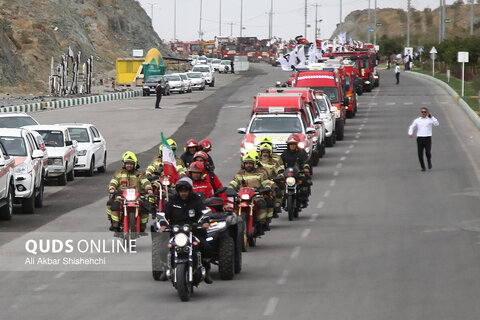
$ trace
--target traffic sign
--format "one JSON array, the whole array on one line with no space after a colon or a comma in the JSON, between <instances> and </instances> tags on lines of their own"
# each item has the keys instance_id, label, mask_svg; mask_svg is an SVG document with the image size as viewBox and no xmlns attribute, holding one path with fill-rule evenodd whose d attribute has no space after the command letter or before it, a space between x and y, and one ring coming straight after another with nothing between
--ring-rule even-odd
<instances>
[{"instance_id":1,"label":"traffic sign","mask_svg":"<svg viewBox=\"0 0 480 320\"><path fill-rule=\"evenodd\" d=\"M424 47L422 46L418 46L418 50L421 54L424 50Z\"/></svg>"},{"instance_id":2,"label":"traffic sign","mask_svg":"<svg viewBox=\"0 0 480 320\"><path fill-rule=\"evenodd\" d=\"M469 61L469 52L463 52L459 51L457 54L457 62L464 63L468 63Z\"/></svg>"},{"instance_id":3,"label":"traffic sign","mask_svg":"<svg viewBox=\"0 0 480 320\"><path fill-rule=\"evenodd\" d=\"M433 46L430 51L429 53L434 54L438 53L435 47Z\"/></svg>"},{"instance_id":4,"label":"traffic sign","mask_svg":"<svg viewBox=\"0 0 480 320\"><path fill-rule=\"evenodd\" d=\"M447 23L451 23L451 19L444 19L444 22Z\"/></svg>"},{"instance_id":5,"label":"traffic sign","mask_svg":"<svg viewBox=\"0 0 480 320\"><path fill-rule=\"evenodd\" d=\"M368 30L369 32L373 32L376 30L373 28L369 28Z\"/></svg>"},{"instance_id":6,"label":"traffic sign","mask_svg":"<svg viewBox=\"0 0 480 320\"><path fill-rule=\"evenodd\" d=\"M382 26L382 23L376 23L376 26Z\"/></svg>"}]
</instances>

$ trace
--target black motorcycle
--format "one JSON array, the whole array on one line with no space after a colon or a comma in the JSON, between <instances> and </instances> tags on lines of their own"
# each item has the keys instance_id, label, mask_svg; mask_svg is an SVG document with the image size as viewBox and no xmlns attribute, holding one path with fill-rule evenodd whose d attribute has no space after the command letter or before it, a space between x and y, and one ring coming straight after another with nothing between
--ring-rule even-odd
<instances>
[{"instance_id":1,"label":"black motorcycle","mask_svg":"<svg viewBox=\"0 0 480 320\"><path fill-rule=\"evenodd\" d=\"M284 174L285 180L285 186L284 207L288 214L288 218L291 222L294 218L298 218L299 212L301 209L301 203L299 200L299 182L298 184L299 176L299 170L293 167L287 167Z\"/></svg>"}]
</instances>

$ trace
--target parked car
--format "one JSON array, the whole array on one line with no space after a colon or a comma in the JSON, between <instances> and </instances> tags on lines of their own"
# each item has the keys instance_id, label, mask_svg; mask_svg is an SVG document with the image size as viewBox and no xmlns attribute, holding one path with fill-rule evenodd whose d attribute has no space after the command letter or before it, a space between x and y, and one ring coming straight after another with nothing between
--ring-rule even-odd
<instances>
[{"instance_id":1,"label":"parked car","mask_svg":"<svg viewBox=\"0 0 480 320\"><path fill-rule=\"evenodd\" d=\"M190 79L191 83L191 87L194 88L201 90L204 90L205 88L205 80L203 77L202 73L198 72L190 72L186 73L186 74L189 79Z\"/></svg>"},{"instance_id":2,"label":"parked car","mask_svg":"<svg viewBox=\"0 0 480 320\"><path fill-rule=\"evenodd\" d=\"M38 125L39 123L34 118L29 115L25 113L4 113L0 114L0 128L19 128L28 125Z\"/></svg>"},{"instance_id":3,"label":"parked car","mask_svg":"<svg viewBox=\"0 0 480 320\"><path fill-rule=\"evenodd\" d=\"M161 85L163 90L163 95L165 96L170 95L170 86L165 76L161 75L152 75L144 82L143 87L143 96L148 96L151 94L156 94L155 90L159 80L161 81Z\"/></svg>"},{"instance_id":4,"label":"parked car","mask_svg":"<svg viewBox=\"0 0 480 320\"><path fill-rule=\"evenodd\" d=\"M8 128L0 129L0 140L8 154L15 160L14 171L14 199L16 203L21 203L23 212L26 213L33 213L36 206L38 208L43 206L43 198L45 173L43 159L43 152L38 145L32 133L26 129Z\"/></svg>"},{"instance_id":5,"label":"parked car","mask_svg":"<svg viewBox=\"0 0 480 320\"><path fill-rule=\"evenodd\" d=\"M175 92L182 93L186 92L187 88L187 84L185 83L184 82L179 75L175 75L171 74L170 75L166 75L166 78L169 83L170 87L170 92Z\"/></svg>"},{"instance_id":6,"label":"parked car","mask_svg":"<svg viewBox=\"0 0 480 320\"><path fill-rule=\"evenodd\" d=\"M77 147L75 167L74 168L76 172L85 172L87 176L92 176L97 169L100 174L106 172L107 164L107 154L106 141L97 128L93 124L75 123L63 123L58 125L69 128L68 129L71 139L77 141Z\"/></svg>"},{"instance_id":7,"label":"parked car","mask_svg":"<svg viewBox=\"0 0 480 320\"><path fill-rule=\"evenodd\" d=\"M38 132L34 131L30 131L30 132L33 136L38 147L39 147L43 154L42 160L44 169L45 171L45 179L48 175L48 154L44 141L42 137Z\"/></svg>"},{"instance_id":8,"label":"parked car","mask_svg":"<svg viewBox=\"0 0 480 320\"><path fill-rule=\"evenodd\" d=\"M2 143L0 141L0 166L2 169L0 172L0 220L11 220L13 215L14 188L14 173L13 173L15 161L13 157L9 156L4 148Z\"/></svg>"},{"instance_id":9,"label":"parked car","mask_svg":"<svg viewBox=\"0 0 480 320\"><path fill-rule=\"evenodd\" d=\"M227 73L231 72L231 61L229 60L221 60L220 68L219 69L219 73Z\"/></svg>"},{"instance_id":10,"label":"parked car","mask_svg":"<svg viewBox=\"0 0 480 320\"><path fill-rule=\"evenodd\" d=\"M215 82L215 78L213 72L213 71L209 65L203 64L205 65L197 65L192 68L191 72L201 72L206 81L206 85L207 83L210 87L214 87Z\"/></svg>"},{"instance_id":11,"label":"parked car","mask_svg":"<svg viewBox=\"0 0 480 320\"><path fill-rule=\"evenodd\" d=\"M219 59L212 59L211 63L211 67L212 67L214 71L220 71L221 64L221 60Z\"/></svg>"},{"instance_id":12,"label":"parked car","mask_svg":"<svg viewBox=\"0 0 480 320\"><path fill-rule=\"evenodd\" d=\"M336 122L336 117L334 112L332 112L332 106L329 97L322 91L316 91L315 93L317 104L320 109L320 117L323 122L325 126L326 135L326 139L325 139L327 147L332 147L336 142L336 130L335 126ZM334 111L338 110L335 107Z\"/></svg>"},{"instance_id":13,"label":"parked car","mask_svg":"<svg viewBox=\"0 0 480 320\"><path fill-rule=\"evenodd\" d=\"M46 146L48 154L48 179L57 179L59 185L66 185L66 181L74 181L74 167L76 160L77 142L72 140L67 127L55 125L38 125L36 126L25 126L24 128L35 131L41 134Z\"/></svg>"},{"instance_id":14,"label":"parked car","mask_svg":"<svg viewBox=\"0 0 480 320\"><path fill-rule=\"evenodd\" d=\"M191 82L187 75L184 73L176 73L173 75L179 75L182 80L185 87L187 93L191 93L192 91Z\"/></svg>"}]
</instances>

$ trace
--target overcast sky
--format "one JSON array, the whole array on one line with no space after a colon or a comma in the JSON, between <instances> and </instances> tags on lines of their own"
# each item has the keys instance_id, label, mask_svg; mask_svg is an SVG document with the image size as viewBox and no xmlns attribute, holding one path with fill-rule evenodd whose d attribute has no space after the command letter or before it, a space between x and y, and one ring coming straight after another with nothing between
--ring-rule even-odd
<instances>
[{"instance_id":1,"label":"overcast sky","mask_svg":"<svg viewBox=\"0 0 480 320\"><path fill-rule=\"evenodd\" d=\"M177 2L177 16L176 31L177 39L186 41L199 39L200 5L201 0L139 0L142 6L150 16L153 8L153 20L154 28L162 39L169 40L174 39L174 2ZM203 0L202 17L202 30L204 34L203 39L208 40L219 34L219 27L220 3L222 4L221 17L221 36L230 36L232 30L233 36L239 36L240 26L240 6L241 0ZM273 28L273 35L288 39L304 33L305 0L273 0L274 5ZM313 26L307 30L307 36L311 41L314 36L315 10L315 4L318 4L318 18L323 20L320 24L320 31L322 39L330 37L340 19L340 0L307 0L308 6L308 23ZM268 37L268 16L271 0L243 0L243 36L256 36L263 39ZM355 10L368 9L369 0L343 0L343 17ZM377 0L377 8L407 8L407 0ZM432 9L438 8L440 0L411 0L412 7L422 11L426 6ZM373 12L375 0L370 0L371 7ZM446 0L447 4L452 4L455 0ZM234 23L232 29L230 23Z\"/></svg>"}]
</instances>

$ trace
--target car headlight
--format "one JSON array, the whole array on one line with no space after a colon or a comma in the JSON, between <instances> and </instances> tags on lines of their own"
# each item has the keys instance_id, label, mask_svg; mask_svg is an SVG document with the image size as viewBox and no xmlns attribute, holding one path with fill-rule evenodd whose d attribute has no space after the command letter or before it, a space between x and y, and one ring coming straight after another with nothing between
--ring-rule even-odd
<instances>
[{"instance_id":1,"label":"car headlight","mask_svg":"<svg viewBox=\"0 0 480 320\"><path fill-rule=\"evenodd\" d=\"M296 179L293 177L287 177L286 182L287 185L291 187L292 185L293 187L296 183Z\"/></svg>"},{"instance_id":2,"label":"car headlight","mask_svg":"<svg viewBox=\"0 0 480 320\"><path fill-rule=\"evenodd\" d=\"M248 150L255 148L255 144L250 142L246 142L244 145L244 147L247 151Z\"/></svg>"},{"instance_id":3,"label":"car headlight","mask_svg":"<svg viewBox=\"0 0 480 320\"><path fill-rule=\"evenodd\" d=\"M149 89L149 86L148 85L144 85L143 88L145 89Z\"/></svg>"},{"instance_id":4,"label":"car headlight","mask_svg":"<svg viewBox=\"0 0 480 320\"><path fill-rule=\"evenodd\" d=\"M304 149L305 147L305 143L302 141L303 142L299 142L298 145L299 148Z\"/></svg>"},{"instance_id":5,"label":"car headlight","mask_svg":"<svg viewBox=\"0 0 480 320\"><path fill-rule=\"evenodd\" d=\"M63 166L63 159L61 158L53 158L48 160L52 160L48 162L50 163L49 164L59 166Z\"/></svg>"},{"instance_id":6,"label":"car headlight","mask_svg":"<svg viewBox=\"0 0 480 320\"><path fill-rule=\"evenodd\" d=\"M26 174L31 172L32 171L26 163L23 163L14 168L14 173L17 174Z\"/></svg>"},{"instance_id":7,"label":"car headlight","mask_svg":"<svg viewBox=\"0 0 480 320\"><path fill-rule=\"evenodd\" d=\"M87 150L78 150L77 153L78 156L85 156L87 154Z\"/></svg>"},{"instance_id":8,"label":"car headlight","mask_svg":"<svg viewBox=\"0 0 480 320\"><path fill-rule=\"evenodd\" d=\"M188 236L186 234L182 233L179 233L175 235L174 240L175 244L179 247L183 247L187 245L188 243Z\"/></svg>"}]
</instances>

